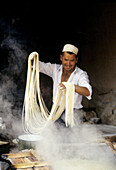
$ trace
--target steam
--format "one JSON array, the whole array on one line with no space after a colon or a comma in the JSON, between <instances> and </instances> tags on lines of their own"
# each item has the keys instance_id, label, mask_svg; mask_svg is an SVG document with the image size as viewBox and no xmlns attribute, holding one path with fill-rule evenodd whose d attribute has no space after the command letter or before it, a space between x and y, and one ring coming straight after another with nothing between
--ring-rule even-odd
<instances>
[{"instance_id":1,"label":"steam","mask_svg":"<svg viewBox=\"0 0 116 170\"><path fill-rule=\"evenodd\" d=\"M37 144L36 149L39 155L41 153L45 160L50 160L52 163L54 170L60 170L58 169L65 170L72 170L70 169L79 170L84 170L85 166L87 170L91 170L87 168L90 168L89 166L87 167L87 162L89 163L90 161L91 166L96 163L96 165L99 164L106 166L109 162L111 168L116 168L115 157L112 150L105 143L101 143L99 142L104 141L102 133L97 129L95 125L90 125L84 124L80 125L77 127L70 129L57 124L53 124L51 123L48 128L44 131L43 136L43 140ZM99 165L98 169L95 168L97 167L94 167L95 170L100 170L99 168L103 169ZM86 166L83 165L83 163L86 164ZM108 169L104 169L102 170L106 170ZM80 169L77 168L80 167ZM81 161L81 166L80 164Z\"/></svg>"},{"instance_id":2,"label":"steam","mask_svg":"<svg viewBox=\"0 0 116 170\"><path fill-rule=\"evenodd\" d=\"M5 122L6 129L4 130L3 134L10 138L13 136L15 137L15 136L21 129L20 114L21 110L22 109L18 108L14 94L16 93L16 89L17 87L15 83L14 83L12 79L10 81L9 77L4 75L3 77L2 75L2 83L0 85L0 117L2 117L3 121L4 122ZM20 124L20 129L19 127Z\"/></svg>"},{"instance_id":3,"label":"steam","mask_svg":"<svg viewBox=\"0 0 116 170\"><path fill-rule=\"evenodd\" d=\"M23 42L21 42L19 43L17 39L14 37L11 36L13 35L8 35L7 38L6 38L2 41L1 48L5 48L5 49L9 50L9 55L8 59L9 67L5 69L8 71L8 69L11 73L11 75L19 75L20 73L23 69L25 61L27 56L27 52L24 49L25 46L23 44L19 44Z\"/></svg>"},{"instance_id":4,"label":"steam","mask_svg":"<svg viewBox=\"0 0 116 170\"><path fill-rule=\"evenodd\" d=\"M6 37L2 42L1 44L1 48L7 51L8 51L8 67L5 68L1 71L0 76L0 118L1 116L4 122L5 122L6 128L3 133L7 136L7 137L12 138L16 137L17 135L22 133L21 114L23 98L24 91L22 87L25 81L24 76L24 69L26 61L27 53L25 50L25 45L23 45L23 43L17 39L9 32L9 33ZM5 56L0 56L3 57Z\"/></svg>"}]
</instances>

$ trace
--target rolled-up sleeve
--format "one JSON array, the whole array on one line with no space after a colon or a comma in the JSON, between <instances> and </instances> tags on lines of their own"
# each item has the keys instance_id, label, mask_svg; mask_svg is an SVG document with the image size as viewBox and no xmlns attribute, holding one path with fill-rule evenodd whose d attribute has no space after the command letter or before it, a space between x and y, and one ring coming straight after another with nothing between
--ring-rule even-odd
<instances>
[{"instance_id":1,"label":"rolled-up sleeve","mask_svg":"<svg viewBox=\"0 0 116 170\"><path fill-rule=\"evenodd\" d=\"M89 99L90 101L92 94L92 88L89 82L89 78L86 72L84 71L80 76L79 82L79 86L84 87L85 87L89 90L90 94L89 96L86 96L88 100Z\"/></svg>"}]
</instances>

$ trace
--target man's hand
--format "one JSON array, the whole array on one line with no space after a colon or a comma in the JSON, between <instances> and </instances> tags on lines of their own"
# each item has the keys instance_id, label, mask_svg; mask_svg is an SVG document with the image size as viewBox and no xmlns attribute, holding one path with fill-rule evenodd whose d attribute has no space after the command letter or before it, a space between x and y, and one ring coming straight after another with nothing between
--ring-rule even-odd
<instances>
[{"instance_id":1,"label":"man's hand","mask_svg":"<svg viewBox=\"0 0 116 170\"><path fill-rule=\"evenodd\" d=\"M33 65L34 56L35 57L39 56L38 55L38 53L36 52L32 52L29 56L29 60L31 60L31 65Z\"/></svg>"},{"instance_id":2,"label":"man's hand","mask_svg":"<svg viewBox=\"0 0 116 170\"><path fill-rule=\"evenodd\" d=\"M64 90L62 91L66 90L66 88L64 84L60 83L58 85L59 89Z\"/></svg>"}]
</instances>

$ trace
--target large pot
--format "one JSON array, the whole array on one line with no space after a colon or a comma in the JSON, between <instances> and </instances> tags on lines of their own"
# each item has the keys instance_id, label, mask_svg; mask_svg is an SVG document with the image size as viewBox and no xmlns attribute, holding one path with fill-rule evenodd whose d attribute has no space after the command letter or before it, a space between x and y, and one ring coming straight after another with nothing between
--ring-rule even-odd
<instances>
[{"instance_id":1,"label":"large pot","mask_svg":"<svg viewBox=\"0 0 116 170\"><path fill-rule=\"evenodd\" d=\"M19 150L30 149L35 149L36 144L37 144L43 139L42 136L38 135L26 134L24 135L20 135L17 140L18 144L18 148Z\"/></svg>"}]
</instances>

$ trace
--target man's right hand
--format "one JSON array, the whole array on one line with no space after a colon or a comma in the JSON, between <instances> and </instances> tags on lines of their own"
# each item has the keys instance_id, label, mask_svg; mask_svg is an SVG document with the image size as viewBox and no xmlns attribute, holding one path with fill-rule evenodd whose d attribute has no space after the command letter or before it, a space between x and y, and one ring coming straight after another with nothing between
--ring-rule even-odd
<instances>
[{"instance_id":1,"label":"man's right hand","mask_svg":"<svg viewBox=\"0 0 116 170\"><path fill-rule=\"evenodd\" d=\"M34 56L35 57L39 56L38 55L38 53L36 52L32 52L29 56L29 60L31 60L31 65L33 65Z\"/></svg>"}]
</instances>

